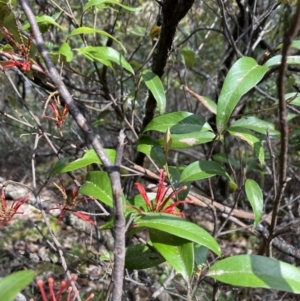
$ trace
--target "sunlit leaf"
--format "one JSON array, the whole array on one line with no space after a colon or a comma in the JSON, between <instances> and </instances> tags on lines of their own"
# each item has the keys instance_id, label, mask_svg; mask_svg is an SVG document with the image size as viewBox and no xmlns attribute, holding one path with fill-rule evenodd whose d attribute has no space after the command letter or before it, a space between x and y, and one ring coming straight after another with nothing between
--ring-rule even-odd
<instances>
[{"instance_id":1,"label":"sunlit leaf","mask_svg":"<svg viewBox=\"0 0 300 301\"><path fill-rule=\"evenodd\" d=\"M232 66L227 75L224 82L220 95L218 99L217 108L217 112L216 121L217 125L218 133L222 134L226 128L228 121L240 98L256 85L263 78L264 74L268 71L268 67L258 65L256 61L252 58L248 57L242 57Z\"/></svg>"},{"instance_id":2,"label":"sunlit leaf","mask_svg":"<svg viewBox=\"0 0 300 301\"><path fill-rule=\"evenodd\" d=\"M236 286L259 288L266 288L284 291L299 294L300 292L300 269L287 263L270 258L256 255L237 255L219 261L212 265L208 271L207 276L211 277L221 282Z\"/></svg>"},{"instance_id":3,"label":"sunlit leaf","mask_svg":"<svg viewBox=\"0 0 300 301\"><path fill-rule=\"evenodd\" d=\"M134 220L135 229L142 228L148 228L155 229L166 232L173 235L180 237L189 241L197 243L207 247L219 256L221 253L220 247L216 241L209 233L199 226L180 217L168 214L158 213L152 213L152 212L140 217L139 217Z\"/></svg>"},{"instance_id":4,"label":"sunlit leaf","mask_svg":"<svg viewBox=\"0 0 300 301\"><path fill-rule=\"evenodd\" d=\"M104 63L104 61L110 61L115 63L121 66L132 74L134 74L134 71L131 66L121 54L116 50L110 47L99 46L99 47L88 46L82 48L74 49L81 53L88 56L88 58L93 59L93 61L98 61L102 63Z\"/></svg>"}]
</instances>

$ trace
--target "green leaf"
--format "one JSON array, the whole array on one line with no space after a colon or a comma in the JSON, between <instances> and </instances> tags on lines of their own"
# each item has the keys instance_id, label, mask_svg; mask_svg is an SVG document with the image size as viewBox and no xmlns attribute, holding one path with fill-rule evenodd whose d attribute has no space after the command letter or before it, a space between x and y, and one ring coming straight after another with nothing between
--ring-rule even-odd
<instances>
[{"instance_id":1,"label":"green leaf","mask_svg":"<svg viewBox=\"0 0 300 301\"><path fill-rule=\"evenodd\" d=\"M248 57L242 57L232 66L227 75L218 99L216 120L218 133L222 134L226 128L228 121L240 98L257 84L268 70L268 67L258 65L256 61L252 58Z\"/></svg>"},{"instance_id":2,"label":"green leaf","mask_svg":"<svg viewBox=\"0 0 300 301\"><path fill-rule=\"evenodd\" d=\"M95 151L92 149L86 152L83 157L76 160L64 166L59 166L55 168L56 173L64 173L79 169L87 166L91 164L102 164L102 162L99 158ZM109 157L110 161L114 162L116 154L116 151L113 149L104 149L105 153ZM55 173L50 173L53 174Z\"/></svg>"},{"instance_id":3,"label":"green leaf","mask_svg":"<svg viewBox=\"0 0 300 301\"><path fill-rule=\"evenodd\" d=\"M187 112L183 112L179 111L181 112L176 112L170 113L154 118L145 128L144 132L148 131L153 130L165 133L169 127L171 134L187 134L192 132L205 131L212 131L210 126L203 118L191 113Z\"/></svg>"},{"instance_id":4,"label":"green leaf","mask_svg":"<svg viewBox=\"0 0 300 301\"><path fill-rule=\"evenodd\" d=\"M294 40L290 46L288 47L292 49L298 49L299 51L300 47L300 40ZM276 51L282 48L283 46L282 42L281 44L280 44L275 48L275 52Z\"/></svg>"},{"instance_id":5,"label":"green leaf","mask_svg":"<svg viewBox=\"0 0 300 301\"><path fill-rule=\"evenodd\" d=\"M166 100L164 88L160 78L154 73L149 69L147 69L142 72L142 78L145 83L147 87L151 92L157 103L157 105L160 115L163 115L165 111L166 107Z\"/></svg>"},{"instance_id":6,"label":"green leaf","mask_svg":"<svg viewBox=\"0 0 300 301\"><path fill-rule=\"evenodd\" d=\"M51 169L50 172L50 176L55 175L60 173L63 168L67 165L71 158L72 157L64 157L66 158L62 158L57 161Z\"/></svg>"},{"instance_id":7,"label":"green leaf","mask_svg":"<svg viewBox=\"0 0 300 301\"><path fill-rule=\"evenodd\" d=\"M138 245L133 245L126 248L125 267L132 270L137 269L145 269L156 266L164 262L165 262L165 260L158 252L147 247L146 245L142 244L136 244Z\"/></svg>"},{"instance_id":8,"label":"green leaf","mask_svg":"<svg viewBox=\"0 0 300 301\"><path fill-rule=\"evenodd\" d=\"M50 16L46 15L41 15L43 16L37 16L35 17L36 21L40 27L41 25L42 27L42 32L46 32L49 27L51 26L55 26L62 30L64 29ZM28 21L21 27L25 30L29 29L31 27Z\"/></svg>"},{"instance_id":9,"label":"green leaf","mask_svg":"<svg viewBox=\"0 0 300 301\"><path fill-rule=\"evenodd\" d=\"M88 46L83 48L75 49L76 50L87 57L88 58L93 60L94 61L98 61L106 65L106 61L113 62L121 66L132 74L134 75L134 71L132 67L131 66L121 54L116 50L110 47L99 46L99 47Z\"/></svg>"},{"instance_id":10,"label":"green leaf","mask_svg":"<svg viewBox=\"0 0 300 301\"><path fill-rule=\"evenodd\" d=\"M154 140L149 136L145 135L140 135L138 140L137 143L137 151L145 154L149 156L158 164L163 166L165 164L166 160L162 147L159 143Z\"/></svg>"},{"instance_id":11,"label":"green leaf","mask_svg":"<svg viewBox=\"0 0 300 301\"><path fill-rule=\"evenodd\" d=\"M64 42L59 49L59 53L64 56L65 56L67 62L71 62L73 58L73 52L69 44L65 42Z\"/></svg>"},{"instance_id":12,"label":"green leaf","mask_svg":"<svg viewBox=\"0 0 300 301\"><path fill-rule=\"evenodd\" d=\"M225 169L218 163L213 161L200 160L192 163L185 168L182 173L180 178L180 182L189 182L206 179L216 175L221 175L227 177L229 180L230 178Z\"/></svg>"},{"instance_id":13,"label":"green leaf","mask_svg":"<svg viewBox=\"0 0 300 301\"><path fill-rule=\"evenodd\" d=\"M210 131L197 131L199 132L194 132L183 134L173 134L171 135L172 141L171 149L183 149L190 148L194 146L210 142L215 138L215 134ZM161 144L162 144L163 138L162 138L157 141Z\"/></svg>"},{"instance_id":14,"label":"green leaf","mask_svg":"<svg viewBox=\"0 0 300 301\"><path fill-rule=\"evenodd\" d=\"M252 148L253 149L256 156L259 160L261 165L265 164L264 163L264 151L261 142L257 137L253 135L253 133L249 131L244 128L236 127L230 127L230 131L228 128L228 132L232 135L241 139L247 142Z\"/></svg>"},{"instance_id":15,"label":"green leaf","mask_svg":"<svg viewBox=\"0 0 300 301\"><path fill-rule=\"evenodd\" d=\"M156 229L149 229L150 240L155 248L165 259L177 272L181 274L187 282L191 276L193 272L194 260L194 254L193 243L188 241L187 240Z\"/></svg>"},{"instance_id":16,"label":"green leaf","mask_svg":"<svg viewBox=\"0 0 300 301\"><path fill-rule=\"evenodd\" d=\"M89 196L94 197L104 203L110 207L113 207L113 200L111 184L109 177L107 173L108 172L100 171L90 171L92 172L88 172L85 183L81 186L79 191L81 194Z\"/></svg>"},{"instance_id":17,"label":"green leaf","mask_svg":"<svg viewBox=\"0 0 300 301\"><path fill-rule=\"evenodd\" d=\"M182 49L181 52L183 56L185 64L188 68L193 68L195 64L195 52L191 50L186 48L187 49Z\"/></svg>"},{"instance_id":18,"label":"green leaf","mask_svg":"<svg viewBox=\"0 0 300 301\"><path fill-rule=\"evenodd\" d=\"M292 92L294 93L289 93L285 95L285 99L287 103L298 106L300 106L300 94L297 92ZM277 100L275 104L278 104L278 102Z\"/></svg>"},{"instance_id":19,"label":"green leaf","mask_svg":"<svg viewBox=\"0 0 300 301\"><path fill-rule=\"evenodd\" d=\"M28 285L30 284L30 283L34 278L35 274L33 271L29 270L22 270L9 275L0 280L0 300L7 301L12 301L17 294Z\"/></svg>"},{"instance_id":20,"label":"green leaf","mask_svg":"<svg viewBox=\"0 0 300 301\"><path fill-rule=\"evenodd\" d=\"M113 40L118 43L125 53L126 53L126 50L123 44L115 38L106 32L105 31L92 28L88 27L81 27L74 29L67 37L67 39L75 35L86 34L96 34L94 33L100 34L112 39Z\"/></svg>"},{"instance_id":21,"label":"green leaf","mask_svg":"<svg viewBox=\"0 0 300 301\"><path fill-rule=\"evenodd\" d=\"M139 11L142 8L138 7L137 8L129 7L120 3L119 1L115 0L89 0L84 6L84 10L86 10L93 6L98 6L98 5L102 6L104 4L114 4L119 6L128 11L135 12Z\"/></svg>"},{"instance_id":22,"label":"green leaf","mask_svg":"<svg viewBox=\"0 0 300 301\"><path fill-rule=\"evenodd\" d=\"M180 237L189 241L197 243L207 247L215 253L220 256L221 252L220 247L214 238L206 231L197 225L186 220L180 217L174 216L169 214L157 213L147 213L145 216L137 217L134 221L135 228L146 228L155 229L166 232L173 235Z\"/></svg>"},{"instance_id":23,"label":"green leaf","mask_svg":"<svg viewBox=\"0 0 300 301\"><path fill-rule=\"evenodd\" d=\"M270 135L280 135L280 132L276 130L274 124L260 119L254 116L250 116L252 117L245 117L238 120L232 123L229 128L228 130L229 132L231 128L238 127L244 128L246 129L255 131L266 135L268 129Z\"/></svg>"},{"instance_id":24,"label":"green leaf","mask_svg":"<svg viewBox=\"0 0 300 301\"><path fill-rule=\"evenodd\" d=\"M205 266L208 254L208 248L207 248L203 246L198 244L194 244L194 254L195 258L194 260L197 266Z\"/></svg>"},{"instance_id":25,"label":"green leaf","mask_svg":"<svg viewBox=\"0 0 300 301\"><path fill-rule=\"evenodd\" d=\"M262 191L260 187L254 180L248 179L247 179L245 183L245 191L248 199L252 207L254 214L255 218L254 225L255 227L259 222L261 218L263 211L263 196Z\"/></svg>"},{"instance_id":26,"label":"green leaf","mask_svg":"<svg viewBox=\"0 0 300 301\"><path fill-rule=\"evenodd\" d=\"M256 255L236 255L238 256L233 256L220 261L211 266L207 275L221 282L236 286L259 288L266 288L289 292L299 294L300 292L300 269L287 263L270 258Z\"/></svg>"},{"instance_id":27,"label":"green leaf","mask_svg":"<svg viewBox=\"0 0 300 301\"><path fill-rule=\"evenodd\" d=\"M282 61L282 55L277 55L267 60L267 62L263 65L269 68L271 67L280 65ZM287 59L287 64L290 65L299 65L300 63L300 57L298 56L288 56Z\"/></svg>"}]
</instances>

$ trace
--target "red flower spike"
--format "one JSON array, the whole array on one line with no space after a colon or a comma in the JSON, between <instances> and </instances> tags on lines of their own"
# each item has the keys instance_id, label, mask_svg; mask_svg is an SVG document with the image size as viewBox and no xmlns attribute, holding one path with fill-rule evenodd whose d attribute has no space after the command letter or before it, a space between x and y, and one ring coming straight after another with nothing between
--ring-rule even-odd
<instances>
[{"instance_id":1,"label":"red flower spike","mask_svg":"<svg viewBox=\"0 0 300 301\"><path fill-rule=\"evenodd\" d=\"M143 185L139 183L134 183L134 186L137 187L138 191L139 189L139 192L143 198L145 202L147 207L152 208L152 204L148 197L145 189Z\"/></svg>"},{"instance_id":2,"label":"red flower spike","mask_svg":"<svg viewBox=\"0 0 300 301\"><path fill-rule=\"evenodd\" d=\"M144 200L150 212L160 212L180 216L184 218L184 214L182 212L178 211L177 206L184 203L192 203L189 201L178 201L174 202L169 205L169 201L174 197L178 195L182 191L187 189L187 186L184 186L174 191L168 196L166 197L167 192L168 188L165 186L164 182L166 177L166 173L162 170L160 170L160 175L155 199L152 201L150 201L147 195L145 188L139 183L133 184L136 186ZM142 210L135 207L131 207L137 210L139 214L143 214Z\"/></svg>"},{"instance_id":3,"label":"red flower spike","mask_svg":"<svg viewBox=\"0 0 300 301\"><path fill-rule=\"evenodd\" d=\"M42 298L43 301L60 301L62 296L62 293L67 290L67 295L65 299L64 297L64 300L69 301L71 301L71 297L72 301L76 301L75 300L79 293L78 291L73 294L73 298L72 298L72 294L73 290L71 286L70 285L72 281L76 281L77 280L77 276L73 274L71 280L65 281L61 281L59 291L56 295L54 291L54 285L53 287L54 282L53 278L49 278L48 281L50 295L49 299L45 293L44 284L42 280L37 280L37 285L40 291ZM90 301L94 296L94 294L90 294L89 297L84 300L85 301ZM32 299L30 299L30 301L35 301Z\"/></svg>"},{"instance_id":4,"label":"red flower spike","mask_svg":"<svg viewBox=\"0 0 300 301\"><path fill-rule=\"evenodd\" d=\"M44 284L42 280L37 280L37 282L36 282L41 294L43 301L48 301L46 295L44 288Z\"/></svg>"},{"instance_id":5,"label":"red flower spike","mask_svg":"<svg viewBox=\"0 0 300 301\"><path fill-rule=\"evenodd\" d=\"M30 195L29 193L24 196L17 199L13 201L12 206L11 204L10 208L8 207L4 191L2 188L0 199L0 223L4 224L5 223L11 221L15 214L23 214L23 212L18 212L19 208L25 203L29 201L30 197Z\"/></svg>"}]
</instances>

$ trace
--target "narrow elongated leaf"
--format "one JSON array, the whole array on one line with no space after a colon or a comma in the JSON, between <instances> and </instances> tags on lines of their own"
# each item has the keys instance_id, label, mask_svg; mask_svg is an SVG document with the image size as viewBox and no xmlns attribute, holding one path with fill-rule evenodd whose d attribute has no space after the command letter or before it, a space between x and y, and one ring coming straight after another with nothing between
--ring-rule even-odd
<instances>
[{"instance_id":1,"label":"narrow elongated leaf","mask_svg":"<svg viewBox=\"0 0 300 301\"><path fill-rule=\"evenodd\" d=\"M87 174L87 175L85 183L81 186L79 191L81 194L89 196L94 197L104 203L110 207L113 207L113 200L111 184L109 177L107 173L108 172L100 171L92 171Z\"/></svg>"},{"instance_id":2,"label":"narrow elongated leaf","mask_svg":"<svg viewBox=\"0 0 300 301\"><path fill-rule=\"evenodd\" d=\"M250 116L252 117L245 117L238 120L232 123L228 130L229 130L229 132L231 127L239 127L254 131L260 133L265 134L265 136L268 130L270 135L280 135L279 131L276 130L274 124L258 118L254 116Z\"/></svg>"},{"instance_id":3,"label":"narrow elongated leaf","mask_svg":"<svg viewBox=\"0 0 300 301\"><path fill-rule=\"evenodd\" d=\"M166 158L161 145L150 137L151 136L144 135L140 135L137 144L137 151L145 154L150 156L154 161L160 165L164 165L166 161Z\"/></svg>"},{"instance_id":4,"label":"narrow elongated leaf","mask_svg":"<svg viewBox=\"0 0 300 301\"><path fill-rule=\"evenodd\" d=\"M57 166L55 169L55 173L64 173L82 168L94 163L97 164L102 164L102 162L99 158L95 151L93 149L87 151L82 158L80 158L64 166ZM114 162L116 154L116 151L113 149L105 149L104 151L112 162Z\"/></svg>"},{"instance_id":5,"label":"narrow elongated leaf","mask_svg":"<svg viewBox=\"0 0 300 301\"><path fill-rule=\"evenodd\" d=\"M28 285L30 284L30 283L34 278L35 274L33 271L27 270L22 270L9 275L0 280L0 300L7 301L12 301L17 294Z\"/></svg>"},{"instance_id":6,"label":"narrow elongated leaf","mask_svg":"<svg viewBox=\"0 0 300 301\"><path fill-rule=\"evenodd\" d=\"M255 86L262 78L267 71L269 67L258 65L256 61L252 58L248 57L242 57L232 66L227 75L225 80L218 100L217 109L217 113L216 120L218 133L222 134L226 128L229 119L234 109L242 96Z\"/></svg>"},{"instance_id":7,"label":"narrow elongated leaf","mask_svg":"<svg viewBox=\"0 0 300 301\"><path fill-rule=\"evenodd\" d=\"M156 251L149 248L144 244L140 244L136 245L133 245L126 248L125 267L132 270L137 269L145 269L156 266L166 261L165 260L157 251ZM150 243L151 245L151 242L147 242Z\"/></svg>"},{"instance_id":8,"label":"narrow elongated leaf","mask_svg":"<svg viewBox=\"0 0 300 301\"><path fill-rule=\"evenodd\" d=\"M88 56L88 58L92 58L95 61L99 61L103 64L103 61L110 61L115 63L121 66L132 74L134 75L134 71L132 67L131 66L121 54L116 50L110 47L98 46L99 47L88 46L87 47L76 49L74 49L85 55L86 53Z\"/></svg>"},{"instance_id":9,"label":"narrow elongated leaf","mask_svg":"<svg viewBox=\"0 0 300 301\"><path fill-rule=\"evenodd\" d=\"M193 272L194 260L194 254L193 243L187 240L156 229L149 229L150 240L155 248L165 259L177 272L181 274L187 282L191 276Z\"/></svg>"},{"instance_id":10,"label":"narrow elongated leaf","mask_svg":"<svg viewBox=\"0 0 300 301\"><path fill-rule=\"evenodd\" d=\"M255 217L254 227L255 226L259 223L263 212L263 196L262 191L258 184L253 180L249 179L247 179L245 183L245 191L248 199L252 207Z\"/></svg>"},{"instance_id":11,"label":"narrow elongated leaf","mask_svg":"<svg viewBox=\"0 0 300 301\"><path fill-rule=\"evenodd\" d=\"M261 142L252 132L247 130L248 129L237 127L230 127L230 131L228 128L228 132L232 135L237 137L247 142L253 149L256 156L259 160L261 165L265 164L264 163L264 151Z\"/></svg>"},{"instance_id":12,"label":"narrow elongated leaf","mask_svg":"<svg viewBox=\"0 0 300 301\"><path fill-rule=\"evenodd\" d=\"M160 78L154 73L149 69L147 69L142 72L142 78L145 83L147 87L151 92L157 103L157 105L160 115L162 115L165 113L166 105L166 100L164 88Z\"/></svg>"},{"instance_id":13,"label":"narrow elongated leaf","mask_svg":"<svg viewBox=\"0 0 300 301\"><path fill-rule=\"evenodd\" d=\"M65 168L65 167L68 163L70 161L71 157L67 157L63 158L60 158L54 165L51 169L50 172L50 176L55 175L60 173L63 168Z\"/></svg>"},{"instance_id":14,"label":"narrow elongated leaf","mask_svg":"<svg viewBox=\"0 0 300 301\"><path fill-rule=\"evenodd\" d=\"M218 163L213 161L200 160L192 163L185 168L182 173L180 178L180 182L190 182L204 179L209 178L216 175L221 175L226 177L229 178L229 177L225 169Z\"/></svg>"},{"instance_id":15,"label":"narrow elongated leaf","mask_svg":"<svg viewBox=\"0 0 300 301\"><path fill-rule=\"evenodd\" d=\"M211 266L207 275L219 281L236 286L259 288L266 288L284 291L299 294L300 292L300 269L287 263L270 258L256 255L237 255L219 261Z\"/></svg>"},{"instance_id":16,"label":"narrow elongated leaf","mask_svg":"<svg viewBox=\"0 0 300 301\"><path fill-rule=\"evenodd\" d=\"M84 10L86 10L91 7L94 6L101 6L107 4L114 4L119 6L128 11L135 12L139 11L141 8L139 7L135 8L124 5L119 2L120 1L114 0L89 0L84 6Z\"/></svg>"},{"instance_id":17,"label":"narrow elongated leaf","mask_svg":"<svg viewBox=\"0 0 300 301\"><path fill-rule=\"evenodd\" d=\"M170 113L154 118L145 128L144 132L148 131L153 130L165 133L169 127L171 134L187 134L192 132L205 131L212 131L210 125L201 117L194 114L187 112L182 111Z\"/></svg>"},{"instance_id":18,"label":"narrow elongated leaf","mask_svg":"<svg viewBox=\"0 0 300 301\"><path fill-rule=\"evenodd\" d=\"M92 28L88 27L81 27L74 29L67 37L68 39L73 36L75 35L84 34L96 34L94 33L100 34L112 39L113 40L119 44L125 53L126 53L126 50L123 44L111 35L106 32L105 31Z\"/></svg>"},{"instance_id":19,"label":"narrow elongated leaf","mask_svg":"<svg viewBox=\"0 0 300 301\"><path fill-rule=\"evenodd\" d=\"M267 62L263 65L269 68L271 67L280 65L282 61L282 55L277 55L267 60ZM288 56L287 59L287 64L292 65L299 65L300 63L300 57L298 56Z\"/></svg>"},{"instance_id":20,"label":"narrow elongated leaf","mask_svg":"<svg viewBox=\"0 0 300 301\"><path fill-rule=\"evenodd\" d=\"M220 247L214 238L206 231L202 228L197 225L186 220L182 218L168 214L158 213L147 213L146 215L136 218L134 221L135 228L148 228L160 230L168 233L185 239L202 245L207 247L219 256L221 253Z\"/></svg>"}]
</instances>

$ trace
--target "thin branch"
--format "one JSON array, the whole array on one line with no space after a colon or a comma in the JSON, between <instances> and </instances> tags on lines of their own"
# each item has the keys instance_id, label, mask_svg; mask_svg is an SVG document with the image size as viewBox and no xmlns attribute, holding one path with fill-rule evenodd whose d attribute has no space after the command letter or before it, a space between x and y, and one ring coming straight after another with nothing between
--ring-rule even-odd
<instances>
[{"instance_id":1,"label":"thin branch","mask_svg":"<svg viewBox=\"0 0 300 301\"><path fill-rule=\"evenodd\" d=\"M49 73L49 76L59 92L61 97L67 105L70 113L93 147L95 151L101 160L109 175L112 187L114 200L115 224L115 247L114 251L115 255L115 262L113 271L114 285L112 296L112 300L122 300L123 277L125 257L125 219L123 214L122 191L120 177L119 166L115 166L110 160L106 154L98 138L78 108L56 69L45 47L44 41L32 11L28 4L27 0L20 0L21 6L30 24L36 43L36 45L45 63Z\"/></svg>"},{"instance_id":2,"label":"thin branch","mask_svg":"<svg viewBox=\"0 0 300 301\"><path fill-rule=\"evenodd\" d=\"M272 220L271 225L269 230L270 234L268 241L268 245L270 244L273 234L275 228L277 224L278 210L286 185L287 179L287 171L288 137L287 109L287 105L285 99L285 82L287 67L287 61L288 51L291 44L293 40L297 34L300 28L300 4L298 4L296 12L293 19L292 24L290 28L286 33L284 37L282 52L282 59L281 64L279 69L278 84L279 108L279 117L281 137L280 138L280 146L279 171L278 188L274 203L272 215Z\"/></svg>"}]
</instances>

